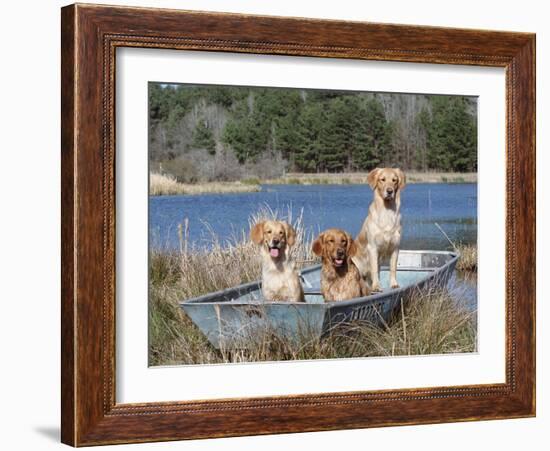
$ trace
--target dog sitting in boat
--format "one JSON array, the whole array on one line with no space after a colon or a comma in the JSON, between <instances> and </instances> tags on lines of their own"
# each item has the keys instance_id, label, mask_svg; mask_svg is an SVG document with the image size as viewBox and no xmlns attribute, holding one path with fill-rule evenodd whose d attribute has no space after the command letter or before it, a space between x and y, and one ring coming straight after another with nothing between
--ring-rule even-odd
<instances>
[{"instance_id":1,"label":"dog sitting in boat","mask_svg":"<svg viewBox=\"0 0 550 451\"><path fill-rule=\"evenodd\" d=\"M288 253L288 248L294 245L297 236L291 225L282 221L269 220L257 223L251 230L250 237L253 242L260 246L260 251L262 262L262 293L265 300L270 301L281 301L304 302L304 294L299 275Z\"/></svg>"},{"instance_id":2,"label":"dog sitting in boat","mask_svg":"<svg viewBox=\"0 0 550 451\"><path fill-rule=\"evenodd\" d=\"M396 276L398 256L402 230L400 209L401 203L400 194L405 185L405 175L401 169L393 168L376 168L368 174L367 181L374 192L374 198L368 210L368 214L356 239L358 251L353 260L364 278L370 279L372 291L382 291L379 279L379 266L382 260L389 258L390 274L390 287L395 288L399 287Z\"/></svg>"},{"instance_id":3,"label":"dog sitting in boat","mask_svg":"<svg viewBox=\"0 0 550 451\"><path fill-rule=\"evenodd\" d=\"M315 254L322 257L321 286L321 292L326 302L341 301L368 295L369 291L367 286L356 266L351 259L356 253L357 247L351 236L346 232L340 229L333 228L323 232L317 237L312 246L312 249Z\"/></svg>"}]
</instances>

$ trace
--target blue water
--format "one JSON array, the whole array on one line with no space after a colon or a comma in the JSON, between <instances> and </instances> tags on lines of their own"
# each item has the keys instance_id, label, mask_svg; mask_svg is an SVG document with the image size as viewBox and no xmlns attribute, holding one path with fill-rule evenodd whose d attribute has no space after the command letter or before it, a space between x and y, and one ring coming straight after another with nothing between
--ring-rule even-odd
<instances>
[{"instance_id":1,"label":"blue water","mask_svg":"<svg viewBox=\"0 0 550 451\"><path fill-rule=\"evenodd\" d=\"M330 227L344 228L353 235L357 234L367 214L369 205L372 200L372 190L366 185L262 185L262 192L237 194L209 194L193 196L158 196L149 198L149 222L150 244L153 248L179 248L177 227L186 217L189 221L189 246L210 247L212 232L224 243L242 233L243 228L248 234L250 216L266 205L285 216L290 205L294 219L303 211L304 224L313 234ZM402 191L402 222L403 226L402 249L450 249L450 244L434 223L438 223L453 241L465 243L475 243L477 239L477 184L410 184Z\"/></svg>"}]
</instances>

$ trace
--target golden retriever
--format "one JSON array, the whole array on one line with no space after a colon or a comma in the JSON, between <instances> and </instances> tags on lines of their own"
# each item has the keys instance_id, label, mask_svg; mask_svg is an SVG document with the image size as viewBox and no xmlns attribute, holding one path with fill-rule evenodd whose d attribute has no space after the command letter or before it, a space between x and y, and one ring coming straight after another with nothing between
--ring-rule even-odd
<instances>
[{"instance_id":1,"label":"golden retriever","mask_svg":"<svg viewBox=\"0 0 550 451\"><path fill-rule=\"evenodd\" d=\"M328 229L320 234L313 243L312 249L315 254L322 257L321 288L321 292L325 300L329 302L336 301L341 301L368 295L369 291L365 282L361 276L357 268L350 258L355 255L357 248L351 236L346 232L340 229Z\"/></svg>"},{"instance_id":2,"label":"golden retriever","mask_svg":"<svg viewBox=\"0 0 550 451\"><path fill-rule=\"evenodd\" d=\"M287 222L272 220L257 223L251 230L250 237L253 242L260 246L260 252L262 260L262 291L264 299L268 301L281 301L304 302L304 294L299 275L288 255L288 248L294 245L296 238L296 234L293 228Z\"/></svg>"},{"instance_id":3,"label":"golden retriever","mask_svg":"<svg viewBox=\"0 0 550 451\"><path fill-rule=\"evenodd\" d=\"M374 197L369 209L368 214L356 239L358 251L353 260L364 278L370 277L372 291L381 291L379 276L379 267L381 260L389 258L390 272L390 284L391 288L399 287L396 276L398 256L402 230L400 208L401 203L400 194L406 183L404 172L400 169L394 168L376 168L369 173L367 177L368 183L374 192Z\"/></svg>"}]
</instances>

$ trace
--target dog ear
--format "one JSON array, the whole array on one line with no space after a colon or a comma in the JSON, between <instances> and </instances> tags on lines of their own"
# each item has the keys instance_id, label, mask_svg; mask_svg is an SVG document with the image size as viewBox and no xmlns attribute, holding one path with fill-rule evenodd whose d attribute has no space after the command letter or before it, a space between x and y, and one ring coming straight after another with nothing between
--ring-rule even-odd
<instances>
[{"instance_id":1,"label":"dog ear","mask_svg":"<svg viewBox=\"0 0 550 451\"><path fill-rule=\"evenodd\" d=\"M293 246L295 244L296 238L296 233L293 227L289 224L285 222L284 223L285 232L287 243L289 246Z\"/></svg>"},{"instance_id":2,"label":"dog ear","mask_svg":"<svg viewBox=\"0 0 550 451\"><path fill-rule=\"evenodd\" d=\"M317 255L322 257L324 233L321 233L312 244L312 251Z\"/></svg>"},{"instance_id":3,"label":"dog ear","mask_svg":"<svg viewBox=\"0 0 550 451\"><path fill-rule=\"evenodd\" d=\"M346 232L347 238L347 255L350 257L356 256L358 249L357 245L351 236L347 233Z\"/></svg>"},{"instance_id":4,"label":"dog ear","mask_svg":"<svg viewBox=\"0 0 550 451\"><path fill-rule=\"evenodd\" d=\"M381 170L381 168L375 168L368 173L367 177L367 181L370 187L373 189L377 186L376 185L379 173Z\"/></svg>"},{"instance_id":5,"label":"dog ear","mask_svg":"<svg viewBox=\"0 0 550 451\"><path fill-rule=\"evenodd\" d=\"M262 243L263 237L263 227L265 222L263 221L258 223L251 229L250 234L250 238L254 243L258 244L258 245Z\"/></svg>"},{"instance_id":6,"label":"dog ear","mask_svg":"<svg viewBox=\"0 0 550 451\"><path fill-rule=\"evenodd\" d=\"M405 187L406 183L406 178L404 173L401 169L397 168L395 170L397 173L399 181L398 186L399 189L403 189Z\"/></svg>"}]
</instances>

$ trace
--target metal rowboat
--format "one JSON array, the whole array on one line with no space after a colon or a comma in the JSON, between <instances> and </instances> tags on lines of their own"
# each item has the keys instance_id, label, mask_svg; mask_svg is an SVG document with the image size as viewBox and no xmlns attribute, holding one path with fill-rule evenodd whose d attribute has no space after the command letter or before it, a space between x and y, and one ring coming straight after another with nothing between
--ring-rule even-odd
<instances>
[{"instance_id":1,"label":"metal rowboat","mask_svg":"<svg viewBox=\"0 0 550 451\"><path fill-rule=\"evenodd\" d=\"M380 278L383 292L345 301L325 303L320 291L321 265L315 265L302 270L301 275L305 293L305 303L289 302L266 302L262 297L260 281L245 284L228 289L180 302L181 307L215 348L246 348L249 343L263 334L274 334L284 339L296 339L301 336L320 337L336 326L358 320L379 323L383 321L389 321L395 309L400 306L402 300L411 300L419 290L445 287L454 271L459 256L456 252L409 250L401 250L399 254L397 277L400 287L396 289L389 289L389 270L386 266L381 268Z\"/></svg>"}]
</instances>

